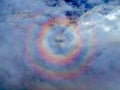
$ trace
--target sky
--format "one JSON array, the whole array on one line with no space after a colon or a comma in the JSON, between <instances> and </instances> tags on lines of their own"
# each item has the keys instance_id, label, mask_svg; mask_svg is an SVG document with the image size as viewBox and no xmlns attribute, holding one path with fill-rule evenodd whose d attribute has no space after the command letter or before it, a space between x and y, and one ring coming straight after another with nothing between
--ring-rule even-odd
<instances>
[{"instance_id":1,"label":"sky","mask_svg":"<svg viewBox=\"0 0 120 90\"><path fill-rule=\"evenodd\" d=\"M120 0L58 0L22 0L0 0L0 90L119 90L120 86L120 67L119 69L120 61L120 38L119 40L120 34Z\"/></svg>"}]
</instances>

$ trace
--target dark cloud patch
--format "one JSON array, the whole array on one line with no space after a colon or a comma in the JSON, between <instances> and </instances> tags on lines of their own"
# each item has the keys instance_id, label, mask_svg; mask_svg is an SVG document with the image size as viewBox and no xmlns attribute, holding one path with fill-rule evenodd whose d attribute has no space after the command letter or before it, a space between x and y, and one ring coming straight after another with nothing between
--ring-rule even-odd
<instances>
[{"instance_id":1,"label":"dark cloud patch","mask_svg":"<svg viewBox=\"0 0 120 90\"><path fill-rule=\"evenodd\" d=\"M59 6L60 5L60 1L58 0L44 0L47 6L54 7Z\"/></svg>"},{"instance_id":2,"label":"dark cloud patch","mask_svg":"<svg viewBox=\"0 0 120 90\"><path fill-rule=\"evenodd\" d=\"M65 14L68 18L69 19L72 21L76 21L82 14L81 12L77 11L66 11L64 12Z\"/></svg>"}]
</instances>

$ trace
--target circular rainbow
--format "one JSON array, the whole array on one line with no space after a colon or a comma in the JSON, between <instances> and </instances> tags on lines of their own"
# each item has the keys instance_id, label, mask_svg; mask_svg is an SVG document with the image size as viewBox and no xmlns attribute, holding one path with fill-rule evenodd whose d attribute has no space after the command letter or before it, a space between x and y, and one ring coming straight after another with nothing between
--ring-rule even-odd
<instances>
[{"instance_id":1,"label":"circular rainbow","mask_svg":"<svg viewBox=\"0 0 120 90\"><path fill-rule=\"evenodd\" d=\"M95 48L94 50L95 43L96 45L95 34L92 32L83 34L83 32L82 31L78 29L76 24L70 22L69 19L62 17L55 16L54 18L50 19L47 21L42 23L42 25L32 24L28 30L27 42L26 56L27 54L28 61L32 67L35 71L37 73L42 77L52 80L57 80L70 79L78 77L89 68L86 66L91 62L94 56Z\"/></svg>"}]
</instances>

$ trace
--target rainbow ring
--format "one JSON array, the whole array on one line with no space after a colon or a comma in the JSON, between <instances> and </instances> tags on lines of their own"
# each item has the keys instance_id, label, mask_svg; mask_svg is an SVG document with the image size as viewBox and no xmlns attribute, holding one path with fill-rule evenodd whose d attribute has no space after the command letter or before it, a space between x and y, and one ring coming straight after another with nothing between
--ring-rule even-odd
<instances>
[{"instance_id":1,"label":"rainbow ring","mask_svg":"<svg viewBox=\"0 0 120 90\"><path fill-rule=\"evenodd\" d=\"M93 49L96 42L95 38L95 34L91 33L86 37L84 37L80 30L79 30L75 24L70 22L69 19L68 19L61 17L57 17L57 16L53 18L48 20L47 22L42 22L44 23L40 26L35 24L31 25L28 31L27 42L26 54L28 59L28 61L36 73L40 75L40 77L43 77L50 80L56 80L71 79L75 78L79 76L85 71L88 69L87 64L89 64L93 59L94 54L95 50ZM90 48L86 47L86 45L85 44L91 45L90 46ZM88 38L88 40L84 40L87 38Z\"/></svg>"}]
</instances>

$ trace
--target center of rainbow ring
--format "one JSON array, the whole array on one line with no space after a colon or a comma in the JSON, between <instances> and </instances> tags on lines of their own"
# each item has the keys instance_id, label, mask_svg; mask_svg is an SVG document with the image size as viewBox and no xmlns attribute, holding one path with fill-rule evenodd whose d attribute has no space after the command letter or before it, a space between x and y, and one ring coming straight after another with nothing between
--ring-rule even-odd
<instances>
[{"instance_id":1,"label":"center of rainbow ring","mask_svg":"<svg viewBox=\"0 0 120 90\"><path fill-rule=\"evenodd\" d=\"M74 49L76 42L77 44L76 40L75 35L72 31L71 28L67 27L63 27L58 26L54 27L53 26L52 31L51 29L47 36L45 40L45 42L47 46L48 48L49 46L49 51L50 49L52 53L60 56L62 55L65 56L63 55L67 55Z\"/></svg>"}]
</instances>

